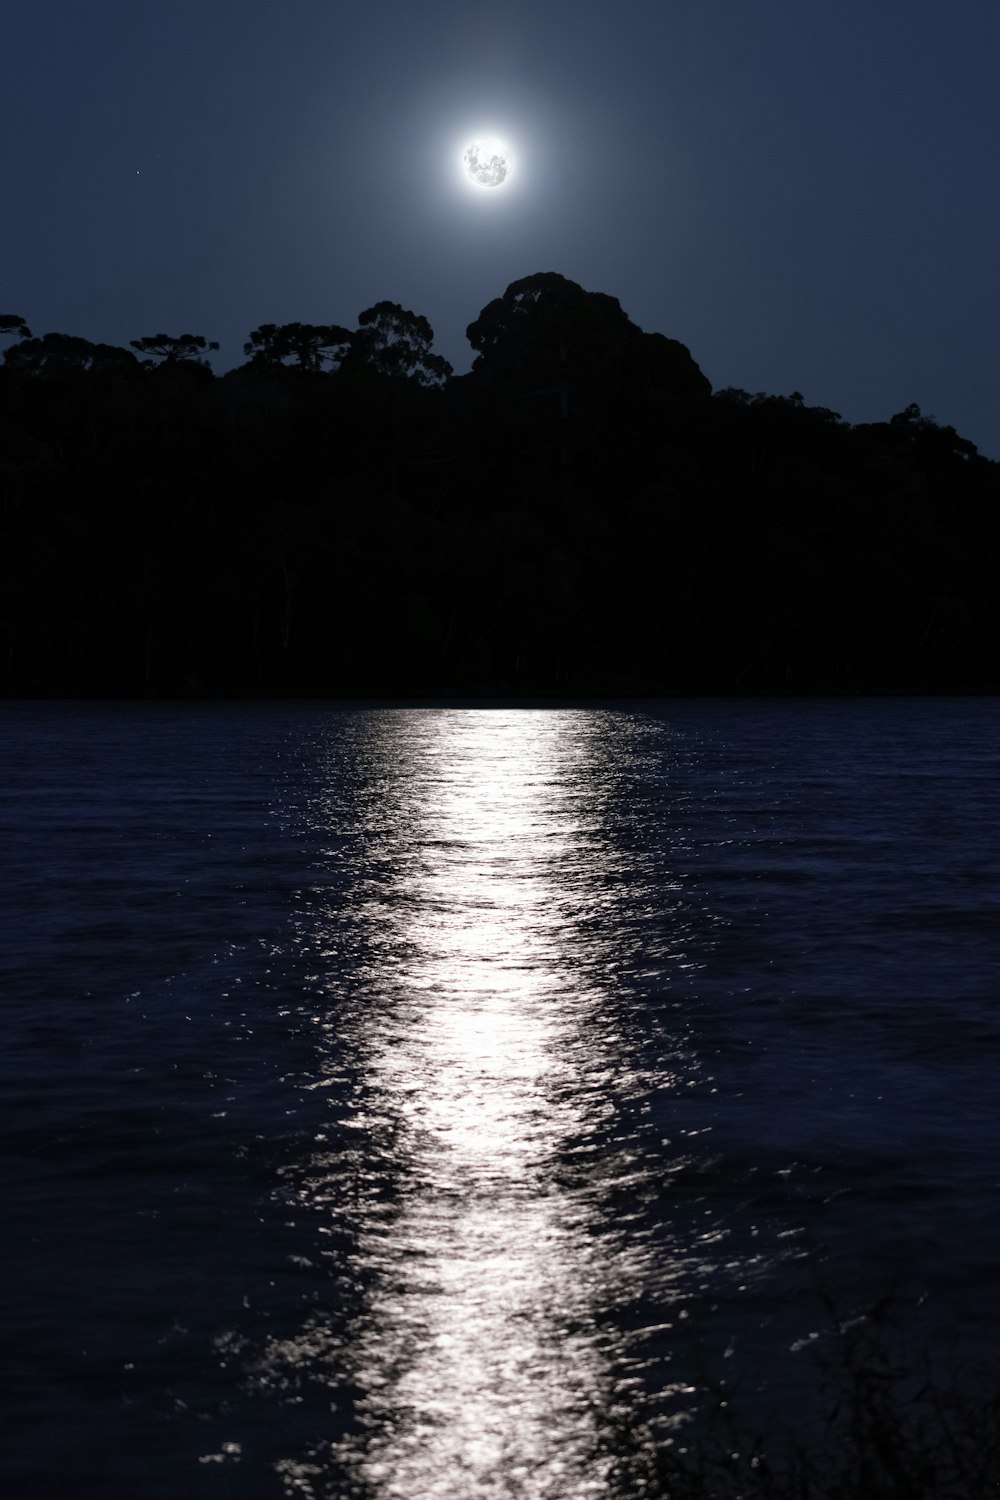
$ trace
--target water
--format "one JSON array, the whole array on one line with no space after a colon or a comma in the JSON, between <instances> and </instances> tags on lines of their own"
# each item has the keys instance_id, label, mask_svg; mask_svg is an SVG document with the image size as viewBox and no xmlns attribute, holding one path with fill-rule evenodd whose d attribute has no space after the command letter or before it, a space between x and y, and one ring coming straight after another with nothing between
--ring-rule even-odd
<instances>
[{"instance_id":1,"label":"water","mask_svg":"<svg viewBox=\"0 0 1000 1500\"><path fill-rule=\"evenodd\" d=\"M628 1490L610 1453L622 1431L638 1446L678 1440L706 1382L739 1384L752 1409L794 1415L810 1346L826 1337L813 1286L817 1275L849 1314L899 1280L919 1339L974 1355L998 1351L993 1305L1000 1245L998 702L960 701L645 704L575 709L328 709L320 706L6 705L0 708L4 1292L4 1470L8 1494L402 1500L583 1500Z\"/></svg>"}]
</instances>

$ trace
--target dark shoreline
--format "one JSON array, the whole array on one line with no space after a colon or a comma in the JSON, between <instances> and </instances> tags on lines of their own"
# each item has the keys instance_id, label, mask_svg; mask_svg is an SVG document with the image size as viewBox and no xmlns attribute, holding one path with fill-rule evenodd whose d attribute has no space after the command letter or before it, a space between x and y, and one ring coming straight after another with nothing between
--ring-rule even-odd
<instances>
[{"instance_id":1,"label":"dark shoreline","mask_svg":"<svg viewBox=\"0 0 1000 1500\"><path fill-rule=\"evenodd\" d=\"M682 343L636 329L615 301L547 272L512 285L468 330L479 355L471 374L455 378L434 363L426 321L386 303L403 333L383 347L346 330L296 329L314 339L295 365L271 324L267 349L221 377L173 339L141 365L131 353L53 335L12 345L0 370L0 697L237 698L517 698L978 695L1000 692L1000 465L913 404L884 421L853 426L801 397L712 389Z\"/></svg>"}]
</instances>

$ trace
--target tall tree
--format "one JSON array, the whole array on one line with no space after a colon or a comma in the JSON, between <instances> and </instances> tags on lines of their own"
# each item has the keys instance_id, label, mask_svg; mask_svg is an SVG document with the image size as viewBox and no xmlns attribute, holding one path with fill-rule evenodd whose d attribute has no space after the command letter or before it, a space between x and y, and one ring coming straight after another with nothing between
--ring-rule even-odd
<instances>
[{"instance_id":1,"label":"tall tree","mask_svg":"<svg viewBox=\"0 0 1000 1500\"><path fill-rule=\"evenodd\" d=\"M604 357L617 342L639 332L622 309L617 299L605 294L586 292L581 286L558 273L537 273L510 284L502 295L488 304L467 330L467 337L477 353L473 368L476 373L552 376L569 366L578 367L582 360Z\"/></svg>"},{"instance_id":2,"label":"tall tree","mask_svg":"<svg viewBox=\"0 0 1000 1500\"><path fill-rule=\"evenodd\" d=\"M411 381L426 387L441 387L451 376L452 368L448 361L432 351L433 331L427 319L392 302L382 301L360 313L358 331L354 336L349 363L369 368L386 377Z\"/></svg>"},{"instance_id":3,"label":"tall tree","mask_svg":"<svg viewBox=\"0 0 1000 1500\"><path fill-rule=\"evenodd\" d=\"M551 272L538 273L510 284L502 296L489 303L467 330L467 336L477 354L472 373L507 377L534 388L580 386L597 382L695 397L710 395L710 386L684 345L659 334L645 334L626 314L615 297L588 291L569 279Z\"/></svg>"},{"instance_id":4,"label":"tall tree","mask_svg":"<svg viewBox=\"0 0 1000 1500\"><path fill-rule=\"evenodd\" d=\"M14 314L0 314L0 336L11 336L21 339L31 338L31 331L22 317Z\"/></svg>"},{"instance_id":5,"label":"tall tree","mask_svg":"<svg viewBox=\"0 0 1000 1500\"><path fill-rule=\"evenodd\" d=\"M143 355L150 356L142 362L150 366L154 361L161 361L166 364L192 364L210 368L208 361L201 358L202 352L218 350L218 341L206 341L204 336L184 333L174 338L162 332L130 341L131 347Z\"/></svg>"},{"instance_id":6,"label":"tall tree","mask_svg":"<svg viewBox=\"0 0 1000 1500\"><path fill-rule=\"evenodd\" d=\"M337 368L351 347L352 333L337 325L315 325L297 322L282 325L265 324L252 331L249 339L244 345L244 352L254 365L274 368L292 363L303 369L318 372L324 364Z\"/></svg>"}]
</instances>

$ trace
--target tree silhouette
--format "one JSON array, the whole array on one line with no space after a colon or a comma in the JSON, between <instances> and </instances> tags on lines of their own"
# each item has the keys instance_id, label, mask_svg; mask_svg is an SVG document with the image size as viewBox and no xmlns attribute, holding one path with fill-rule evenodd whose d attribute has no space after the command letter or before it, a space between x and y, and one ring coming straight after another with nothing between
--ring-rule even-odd
<instances>
[{"instance_id":1,"label":"tree silhouette","mask_svg":"<svg viewBox=\"0 0 1000 1500\"><path fill-rule=\"evenodd\" d=\"M556 273L538 273L510 284L502 296L489 303L467 330L468 339L477 353L472 374L508 377L537 387L591 384L596 381L705 397L712 389L683 344L658 334L646 334L633 323L613 296L585 291L580 285Z\"/></svg>"},{"instance_id":2,"label":"tree silhouette","mask_svg":"<svg viewBox=\"0 0 1000 1500\"><path fill-rule=\"evenodd\" d=\"M389 301L365 309L354 334L336 325L260 324L247 339L248 364L217 380L202 336L153 334L122 349L55 332L36 339L18 314L0 318L8 343L0 377L0 692L23 694L326 694L998 691L1000 612L994 574L1000 547L1000 466L914 405L881 422L853 426L801 396L722 390L715 397L683 344L634 325L616 299L547 272L514 283L470 324L475 369L449 385L427 320Z\"/></svg>"},{"instance_id":3,"label":"tree silhouette","mask_svg":"<svg viewBox=\"0 0 1000 1500\"><path fill-rule=\"evenodd\" d=\"M0 335L16 337L22 339L31 338L31 331L24 319L14 314L0 314Z\"/></svg>"},{"instance_id":4,"label":"tree silhouette","mask_svg":"<svg viewBox=\"0 0 1000 1500\"><path fill-rule=\"evenodd\" d=\"M897 432L905 435L912 444L919 446L924 455L952 455L967 461L977 456L978 452L976 445L960 437L953 426L939 424L932 416L924 415L917 403L912 403L889 419L889 426Z\"/></svg>"},{"instance_id":5,"label":"tree silhouette","mask_svg":"<svg viewBox=\"0 0 1000 1500\"><path fill-rule=\"evenodd\" d=\"M359 328L353 339L351 351L345 365L366 367L385 377L408 380L426 387L442 386L452 374L452 368L448 361L432 352L433 331L427 319L390 301L381 301L359 314Z\"/></svg>"},{"instance_id":6,"label":"tree silhouette","mask_svg":"<svg viewBox=\"0 0 1000 1500\"><path fill-rule=\"evenodd\" d=\"M5 354L5 365L15 372L32 376L55 376L94 371L135 367L138 363L134 355L127 349L89 341L80 337L58 333L49 333L40 338L26 337L19 343L10 347Z\"/></svg>"},{"instance_id":7,"label":"tree silhouette","mask_svg":"<svg viewBox=\"0 0 1000 1500\"><path fill-rule=\"evenodd\" d=\"M199 365L210 369L208 362L199 356L206 350L219 350L218 341L206 341L204 336L185 333L173 338L163 332L130 341L131 347L140 353L151 357L142 361L147 367L158 361L172 365L178 364Z\"/></svg>"},{"instance_id":8,"label":"tree silhouette","mask_svg":"<svg viewBox=\"0 0 1000 1500\"><path fill-rule=\"evenodd\" d=\"M934 419L923 416L919 404L911 403L904 409L894 414L890 419L891 425L896 426L925 427L931 423Z\"/></svg>"},{"instance_id":9,"label":"tree silhouette","mask_svg":"<svg viewBox=\"0 0 1000 1500\"><path fill-rule=\"evenodd\" d=\"M327 364L333 367L339 366L350 348L353 336L348 330L337 325L316 325L294 322L285 325L265 324L252 331L249 339L244 345L244 352L255 366L273 368L293 363L304 370L317 371Z\"/></svg>"},{"instance_id":10,"label":"tree silhouette","mask_svg":"<svg viewBox=\"0 0 1000 1500\"><path fill-rule=\"evenodd\" d=\"M604 357L616 342L639 330L631 323L617 299L603 294L586 292L580 285L557 273L537 273L510 284L501 297L490 302L467 328L467 337L477 353L473 366L474 373L533 375L544 378L595 356Z\"/></svg>"}]
</instances>

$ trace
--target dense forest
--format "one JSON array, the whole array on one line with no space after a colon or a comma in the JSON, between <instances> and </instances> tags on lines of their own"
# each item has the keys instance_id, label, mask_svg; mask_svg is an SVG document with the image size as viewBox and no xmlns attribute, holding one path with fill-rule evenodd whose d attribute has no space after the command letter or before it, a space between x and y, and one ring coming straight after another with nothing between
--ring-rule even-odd
<instances>
[{"instance_id":1,"label":"dense forest","mask_svg":"<svg viewBox=\"0 0 1000 1500\"><path fill-rule=\"evenodd\" d=\"M1000 593L996 581L1000 527L1000 466L913 405L879 423L852 426L801 398L712 389L683 344L633 325L616 300L546 272L514 283L468 327L475 364L459 378L435 351L427 320L387 301L365 311L353 331L335 325L265 324L249 333L242 366L216 376L205 358L214 347L203 335L144 335L127 350L56 333L35 338L19 315L0 316L7 342L0 378L0 690L8 696L49 695L540 695L1000 691Z\"/></svg>"}]
</instances>

